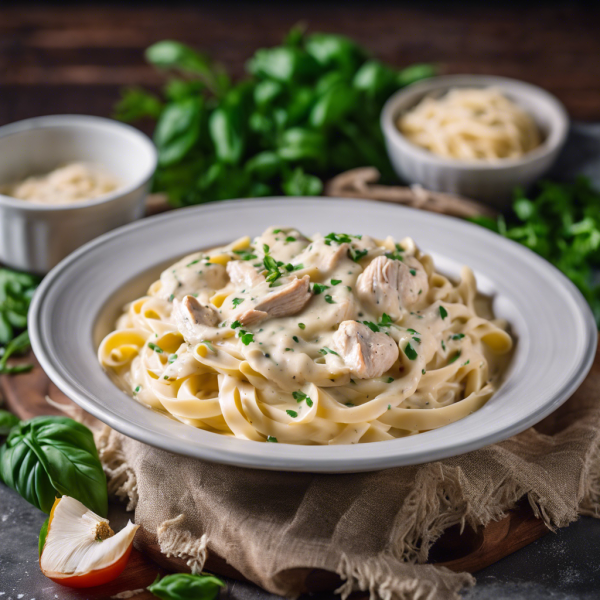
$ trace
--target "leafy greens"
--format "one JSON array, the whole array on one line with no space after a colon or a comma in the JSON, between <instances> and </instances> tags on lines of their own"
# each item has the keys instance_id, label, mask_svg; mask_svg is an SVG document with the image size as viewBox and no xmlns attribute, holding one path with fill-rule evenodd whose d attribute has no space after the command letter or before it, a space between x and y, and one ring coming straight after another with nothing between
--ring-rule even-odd
<instances>
[{"instance_id":1,"label":"leafy greens","mask_svg":"<svg viewBox=\"0 0 600 600\"><path fill-rule=\"evenodd\" d=\"M520 190L516 192L513 207L513 214L506 218L502 216L495 220L485 217L476 217L471 220L504 236L525 245L560 269L581 291L589 303L600 327L600 288L594 273L600 266L600 194L593 189L588 179L581 177L571 183L542 182L539 187L539 193L530 199Z\"/></svg>"},{"instance_id":2,"label":"leafy greens","mask_svg":"<svg viewBox=\"0 0 600 600\"><path fill-rule=\"evenodd\" d=\"M223 68L204 55L176 41L161 41L146 49L146 59L153 65L176 76L165 85L163 100L141 89L127 89L116 107L116 117L129 122L146 117L157 121L154 136L159 155L159 164L154 181L154 190L167 193L172 205L180 206L230 198L275 195L319 195L323 188L323 179L344 170L366 165L376 166L384 177L393 177L379 125L379 114L384 102L397 89L435 73L431 65L414 65L398 71L370 57L364 49L346 37L321 33L307 35L294 27L281 46L258 50L246 65L251 78L233 84Z\"/></svg>"},{"instance_id":3,"label":"leafy greens","mask_svg":"<svg viewBox=\"0 0 600 600\"><path fill-rule=\"evenodd\" d=\"M10 430L7 440L0 450L0 480L18 493L26 500L44 512L49 513L57 496L65 494L75 498L91 510L102 516L107 515L107 484L91 431L83 425L69 418L52 416L40 416L25 422L17 422L1 410L0 422L3 426L2 431Z\"/></svg>"}]
</instances>

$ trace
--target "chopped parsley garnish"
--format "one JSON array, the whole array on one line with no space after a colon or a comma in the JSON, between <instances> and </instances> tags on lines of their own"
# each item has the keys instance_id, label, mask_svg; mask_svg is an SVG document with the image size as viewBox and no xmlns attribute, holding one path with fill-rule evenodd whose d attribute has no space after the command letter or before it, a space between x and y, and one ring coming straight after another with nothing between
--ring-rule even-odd
<instances>
[{"instance_id":1,"label":"chopped parsley garnish","mask_svg":"<svg viewBox=\"0 0 600 600\"><path fill-rule=\"evenodd\" d=\"M378 326L374 323L369 321L362 321L362 323L368 327L371 331L375 332L379 332L380 330Z\"/></svg>"},{"instance_id":2,"label":"chopped parsley garnish","mask_svg":"<svg viewBox=\"0 0 600 600\"><path fill-rule=\"evenodd\" d=\"M216 349L215 348L210 341L206 340L202 340L200 343L205 345L214 353L216 353Z\"/></svg>"},{"instance_id":3,"label":"chopped parsley garnish","mask_svg":"<svg viewBox=\"0 0 600 600\"><path fill-rule=\"evenodd\" d=\"M393 323L393 319L387 314L383 312L381 319L379 323L380 326L385 326L389 325Z\"/></svg>"},{"instance_id":4,"label":"chopped parsley garnish","mask_svg":"<svg viewBox=\"0 0 600 600\"><path fill-rule=\"evenodd\" d=\"M408 328L407 331L408 332L412 334L418 335L422 335L420 333L415 330L411 328Z\"/></svg>"},{"instance_id":5,"label":"chopped parsley garnish","mask_svg":"<svg viewBox=\"0 0 600 600\"><path fill-rule=\"evenodd\" d=\"M346 243L350 244L353 238L356 239L361 239L363 235L353 235L341 233L339 234L335 233L331 233L325 236L325 244L330 246L332 241L338 244Z\"/></svg>"},{"instance_id":6,"label":"chopped parsley garnish","mask_svg":"<svg viewBox=\"0 0 600 600\"><path fill-rule=\"evenodd\" d=\"M276 437L268 435L266 442L278 443L278 441Z\"/></svg>"},{"instance_id":7,"label":"chopped parsley garnish","mask_svg":"<svg viewBox=\"0 0 600 600\"><path fill-rule=\"evenodd\" d=\"M134 388L134 393L138 393L141 389L141 385L137 385L135 389Z\"/></svg>"},{"instance_id":8,"label":"chopped parsley garnish","mask_svg":"<svg viewBox=\"0 0 600 600\"><path fill-rule=\"evenodd\" d=\"M334 355L339 356L339 354L331 349L327 347L324 347L319 350L319 352L320 354L325 355L329 353Z\"/></svg>"},{"instance_id":9,"label":"chopped parsley garnish","mask_svg":"<svg viewBox=\"0 0 600 600\"><path fill-rule=\"evenodd\" d=\"M391 404L388 404L387 410L391 410Z\"/></svg>"},{"instance_id":10,"label":"chopped parsley garnish","mask_svg":"<svg viewBox=\"0 0 600 600\"><path fill-rule=\"evenodd\" d=\"M392 377L388 377L387 382L387 383L391 383L395 381L396 380Z\"/></svg>"},{"instance_id":11,"label":"chopped parsley garnish","mask_svg":"<svg viewBox=\"0 0 600 600\"><path fill-rule=\"evenodd\" d=\"M334 304L336 303L333 299L331 295L328 294L324 296L326 302L330 304Z\"/></svg>"},{"instance_id":12,"label":"chopped parsley garnish","mask_svg":"<svg viewBox=\"0 0 600 600\"><path fill-rule=\"evenodd\" d=\"M354 262L358 262L364 257L368 254L368 249L362 249L364 250L356 249L351 247L348 251L349 256Z\"/></svg>"},{"instance_id":13,"label":"chopped parsley garnish","mask_svg":"<svg viewBox=\"0 0 600 600\"><path fill-rule=\"evenodd\" d=\"M235 298L232 300L232 304L234 308L240 305L245 300L242 298Z\"/></svg>"},{"instance_id":14,"label":"chopped parsley garnish","mask_svg":"<svg viewBox=\"0 0 600 600\"><path fill-rule=\"evenodd\" d=\"M297 336L293 336L292 339L295 341L293 342L299 343L299 338Z\"/></svg>"},{"instance_id":15,"label":"chopped parsley garnish","mask_svg":"<svg viewBox=\"0 0 600 600\"><path fill-rule=\"evenodd\" d=\"M412 276L416 276L417 271L416 270L411 268L410 270L409 268L409 271Z\"/></svg>"},{"instance_id":16,"label":"chopped parsley garnish","mask_svg":"<svg viewBox=\"0 0 600 600\"><path fill-rule=\"evenodd\" d=\"M459 333L451 336L451 339L454 340L459 340L465 337L465 334Z\"/></svg>"},{"instance_id":17,"label":"chopped parsley garnish","mask_svg":"<svg viewBox=\"0 0 600 600\"><path fill-rule=\"evenodd\" d=\"M331 279L331 283L334 287L342 282L342 280L336 279Z\"/></svg>"},{"instance_id":18,"label":"chopped parsley garnish","mask_svg":"<svg viewBox=\"0 0 600 600\"><path fill-rule=\"evenodd\" d=\"M298 327L303 330L305 329L305 324L303 323L298 323Z\"/></svg>"},{"instance_id":19,"label":"chopped parsley garnish","mask_svg":"<svg viewBox=\"0 0 600 600\"><path fill-rule=\"evenodd\" d=\"M441 344L441 346L444 351L446 351L446 347L444 342L442 339Z\"/></svg>"},{"instance_id":20,"label":"chopped parsley garnish","mask_svg":"<svg viewBox=\"0 0 600 600\"><path fill-rule=\"evenodd\" d=\"M274 232L272 233L276 234L281 232L283 230L279 228L272 231Z\"/></svg>"},{"instance_id":21,"label":"chopped parsley garnish","mask_svg":"<svg viewBox=\"0 0 600 600\"><path fill-rule=\"evenodd\" d=\"M241 329L239 331L239 337L242 342L244 345L248 345L252 342L254 341L254 334Z\"/></svg>"},{"instance_id":22,"label":"chopped parsley garnish","mask_svg":"<svg viewBox=\"0 0 600 600\"><path fill-rule=\"evenodd\" d=\"M233 329L235 329L241 326L241 325L240 321L236 320L232 322L231 327Z\"/></svg>"},{"instance_id":23,"label":"chopped parsley garnish","mask_svg":"<svg viewBox=\"0 0 600 600\"><path fill-rule=\"evenodd\" d=\"M400 245L396 243L395 246L395 251L391 252L385 254L385 256L393 260L396 260L403 261L402 252L403 254L404 250Z\"/></svg>"},{"instance_id":24,"label":"chopped parsley garnish","mask_svg":"<svg viewBox=\"0 0 600 600\"><path fill-rule=\"evenodd\" d=\"M149 344L148 342L148 347L152 350L160 354L161 353L163 353L163 350L157 345L151 342Z\"/></svg>"},{"instance_id":25,"label":"chopped parsley garnish","mask_svg":"<svg viewBox=\"0 0 600 600\"><path fill-rule=\"evenodd\" d=\"M310 407L314 406L313 405L313 402L311 398L301 391L297 391L292 393L293 398L299 403L306 400L306 404Z\"/></svg>"},{"instance_id":26,"label":"chopped parsley garnish","mask_svg":"<svg viewBox=\"0 0 600 600\"><path fill-rule=\"evenodd\" d=\"M444 319L448 316L448 312L447 311L444 307L440 305L439 308L440 315L442 319Z\"/></svg>"},{"instance_id":27,"label":"chopped parsley garnish","mask_svg":"<svg viewBox=\"0 0 600 600\"><path fill-rule=\"evenodd\" d=\"M298 417L298 413L295 411L287 409L286 412L290 417L294 418Z\"/></svg>"},{"instance_id":28,"label":"chopped parsley garnish","mask_svg":"<svg viewBox=\"0 0 600 600\"><path fill-rule=\"evenodd\" d=\"M468 359L464 364L463 362L463 366L465 366L469 364L470 364L470 359Z\"/></svg>"},{"instance_id":29,"label":"chopped parsley garnish","mask_svg":"<svg viewBox=\"0 0 600 600\"><path fill-rule=\"evenodd\" d=\"M315 283L313 285L313 292L316 296L320 294L331 287L323 284Z\"/></svg>"},{"instance_id":30,"label":"chopped parsley garnish","mask_svg":"<svg viewBox=\"0 0 600 600\"><path fill-rule=\"evenodd\" d=\"M169 357L168 362L170 364L176 361L177 359L177 354L173 354Z\"/></svg>"},{"instance_id":31,"label":"chopped parsley garnish","mask_svg":"<svg viewBox=\"0 0 600 600\"><path fill-rule=\"evenodd\" d=\"M263 252L266 254L268 254L270 250L270 249L269 245L265 244L263 244Z\"/></svg>"},{"instance_id":32,"label":"chopped parsley garnish","mask_svg":"<svg viewBox=\"0 0 600 600\"><path fill-rule=\"evenodd\" d=\"M252 250L244 249L242 250L234 250L233 252L240 257L240 260L249 261L257 258L257 255L253 254Z\"/></svg>"},{"instance_id":33,"label":"chopped parsley garnish","mask_svg":"<svg viewBox=\"0 0 600 600\"><path fill-rule=\"evenodd\" d=\"M451 364L455 362L461 355L461 351L459 349L455 355L448 360L448 364Z\"/></svg>"},{"instance_id":34,"label":"chopped parsley garnish","mask_svg":"<svg viewBox=\"0 0 600 600\"><path fill-rule=\"evenodd\" d=\"M410 360L414 360L416 359L418 355L416 351L413 348L410 343L407 343L407 344L404 349L404 351L406 355Z\"/></svg>"},{"instance_id":35,"label":"chopped parsley garnish","mask_svg":"<svg viewBox=\"0 0 600 600\"><path fill-rule=\"evenodd\" d=\"M291 263L287 263L285 266L285 269L289 272L300 270L304 268L303 264L293 265Z\"/></svg>"},{"instance_id":36,"label":"chopped parsley garnish","mask_svg":"<svg viewBox=\"0 0 600 600\"><path fill-rule=\"evenodd\" d=\"M422 369L422 375L425 375L426 374L426 370L424 369Z\"/></svg>"},{"instance_id":37,"label":"chopped parsley garnish","mask_svg":"<svg viewBox=\"0 0 600 600\"><path fill-rule=\"evenodd\" d=\"M190 267L200 262L201 259L196 259L187 264L186 267Z\"/></svg>"},{"instance_id":38,"label":"chopped parsley garnish","mask_svg":"<svg viewBox=\"0 0 600 600\"><path fill-rule=\"evenodd\" d=\"M412 340L419 344L421 344L421 339L416 337L413 337Z\"/></svg>"},{"instance_id":39,"label":"chopped parsley garnish","mask_svg":"<svg viewBox=\"0 0 600 600\"><path fill-rule=\"evenodd\" d=\"M346 405L345 406L349 407L353 407L355 406L352 402L348 402L344 404Z\"/></svg>"},{"instance_id":40,"label":"chopped parsley garnish","mask_svg":"<svg viewBox=\"0 0 600 600\"><path fill-rule=\"evenodd\" d=\"M292 351L294 350L290 348L285 348L285 352Z\"/></svg>"},{"instance_id":41,"label":"chopped parsley garnish","mask_svg":"<svg viewBox=\"0 0 600 600\"><path fill-rule=\"evenodd\" d=\"M174 299L174 294L171 294L168 299L169 302L172 302Z\"/></svg>"},{"instance_id":42,"label":"chopped parsley garnish","mask_svg":"<svg viewBox=\"0 0 600 600\"><path fill-rule=\"evenodd\" d=\"M296 238L292 236L287 236L285 242L288 243L295 242L296 240Z\"/></svg>"}]
</instances>

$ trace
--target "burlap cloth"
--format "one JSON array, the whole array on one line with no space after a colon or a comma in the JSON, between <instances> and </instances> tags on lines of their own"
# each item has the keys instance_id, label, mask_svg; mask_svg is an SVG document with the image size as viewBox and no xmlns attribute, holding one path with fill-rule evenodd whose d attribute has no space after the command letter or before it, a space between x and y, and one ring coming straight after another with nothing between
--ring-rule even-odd
<instances>
[{"instance_id":1,"label":"burlap cloth","mask_svg":"<svg viewBox=\"0 0 600 600\"><path fill-rule=\"evenodd\" d=\"M473 576L426 564L431 545L448 527L458 524L476 528L501 517L525 496L536 514L550 527L563 527L582 514L597 515L600 499L600 376L593 373L567 403L539 425L501 443L465 455L433 463L363 474L327 475L258 471L213 464L171 454L130 439L105 427L96 434L100 455L109 479L109 491L128 502L140 527L139 540L143 545L158 544L165 555L183 558L195 573L201 570L208 553L215 552L250 580L269 591L286 596L299 595L307 569L323 569L338 573L344 582L340 590L343 596L355 590L369 590L372 598L417 600L457 598L460 590L475 583ZM593 370L600 369L598 359Z\"/></svg>"}]
</instances>

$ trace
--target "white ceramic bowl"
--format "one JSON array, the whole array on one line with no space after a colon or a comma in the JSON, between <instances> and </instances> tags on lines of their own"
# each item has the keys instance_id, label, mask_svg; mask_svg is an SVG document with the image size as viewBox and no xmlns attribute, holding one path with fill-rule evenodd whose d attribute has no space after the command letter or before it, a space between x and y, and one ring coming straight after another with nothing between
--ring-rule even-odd
<instances>
[{"instance_id":1,"label":"white ceramic bowl","mask_svg":"<svg viewBox=\"0 0 600 600\"><path fill-rule=\"evenodd\" d=\"M48 376L66 394L87 411L124 434L165 450L206 460L254 468L320 472L366 471L430 461L467 452L510 437L539 421L567 400L588 372L593 360L598 336L595 321L587 303L572 283L549 263L526 248L481 227L453 218L382 203L346 199L285 197L280 199L236 200L183 209L143 220L105 235L73 253L46 277L34 297L29 316L29 327L34 352ZM439 271L457 278L464 263L474 269L480 291L493 297L494 314L509 321L517 341L513 360L501 388L480 410L452 424L425 433L389 441L345 446L304 446L260 443L211 433L177 422L139 403L117 387L99 365L96 351L103 337L112 330L124 304L144 294L162 270L182 256L202 248L218 246L243 235L258 235L270 224L295 226L307 234L335 231L401 238L412 235L423 250L431 253Z\"/></svg>"},{"instance_id":2,"label":"white ceramic bowl","mask_svg":"<svg viewBox=\"0 0 600 600\"><path fill-rule=\"evenodd\" d=\"M141 217L144 211L144 202L157 161L156 149L147 136L132 127L113 120L90 116L70 115L57 115L29 119L0 127L0 184L14 183L31 175L47 173L66 163L83 161L102 165L123 184L114 192L95 199L63 205L45 205L17 199L0 194L0 262L17 269L44 274L72 251L101 234Z\"/></svg>"},{"instance_id":3,"label":"white ceramic bowl","mask_svg":"<svg viewBox=\"0 0 600 600\"><path fill-rule=\"evenodd\" d=\"M526 188L545 173L553 164L566 140L569 123L568 116L562 104L552 95L540 88L527 83L507 78L481 75L452 75L432 78L412 85L394 94L384 106L381 117L381 124L390 160L398 175L409 184L419 184L430 190L447 192L487 202L499 208L505 208L510 202L514 188L518 186ZM543 141L540 146L519 159L507 159L492 163L462 161L438 156L412 143L401 134L396 124L400 115L411 109L426 96L439 97L452 88L481 88L490 86L497 87L508 97L532 116L543 136Z\"/></svg>"}]
</instances>

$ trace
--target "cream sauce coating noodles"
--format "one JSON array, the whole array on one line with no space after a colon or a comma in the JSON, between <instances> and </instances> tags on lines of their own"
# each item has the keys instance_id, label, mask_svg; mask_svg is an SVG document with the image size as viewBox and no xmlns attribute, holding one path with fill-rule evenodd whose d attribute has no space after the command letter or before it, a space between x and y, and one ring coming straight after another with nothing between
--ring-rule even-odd
<instances>
[{"instance_id":1,"label":"cream sauce coating noodles","mask_svg":"<svg viewBox=\"0 0 600 600\"><path fill-rule=\"evenodd\" d=\"M496 390L513 343L504 323L495 319L477 291L473 272L465 266L457 283L435 271L431 257L421 253L410 237L398 242L344 234L315 235L310 239L292 228L270 228L254 240L244 237L226 246L189 255L165 270L144 296L128 304L115 329L101 343L98 353L101 364L134 399L193 427L249 440L299 444L344 444L390 440L438 428L462 418L482 407Z\"/></svg>"},{"instance_id":2,"label":"cream sauce coating noodles","mask_svg":"<svg viewBox=\"0 0 600 600\"><path fill-rule=\"evenodd\" d=\"M495 88L484 89L453 89L441 98L426 97L415 107L400 117L398 121L398 130L411 142L428 150L434 154L448 158L493 162L500 159L519 158L539 146L541 142L539 130L530 115Z\"/></svg>"}]
</instances>

